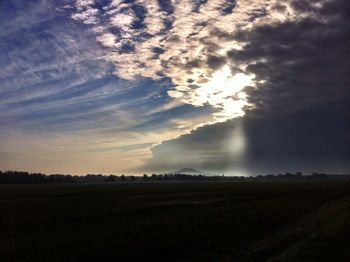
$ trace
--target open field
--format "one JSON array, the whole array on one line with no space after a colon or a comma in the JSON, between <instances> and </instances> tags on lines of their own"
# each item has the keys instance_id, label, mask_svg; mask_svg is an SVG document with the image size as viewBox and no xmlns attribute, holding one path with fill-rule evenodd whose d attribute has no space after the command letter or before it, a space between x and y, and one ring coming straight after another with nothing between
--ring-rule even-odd
<instances>
[{"instance_id":1,"label":"open field","mask_svg":"<svg viewBox=\"0 0 350 262\"><path fill-rule=\"evenodd\" d=\"M0 261L6 261L350 261L350 183L323 182L319 183L283 183L175 182L163 183L90 184L34 185L0 185Z\"/></svg>"}]
</instances>

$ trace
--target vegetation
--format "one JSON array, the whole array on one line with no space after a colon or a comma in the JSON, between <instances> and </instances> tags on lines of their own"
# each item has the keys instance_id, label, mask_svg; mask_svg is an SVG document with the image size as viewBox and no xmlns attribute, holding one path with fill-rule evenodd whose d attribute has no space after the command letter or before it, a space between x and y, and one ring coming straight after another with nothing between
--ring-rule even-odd
<instances>
[{"instance_id":1,"label":"vegetation","mask_svg":"<svg viewBox=\"0 0 350 262\"><path fill-rule=\"evenodd\" d=\"M290 173L274 175L260 175L255 177L231 176L225 176L194 174L173 173L171 174L153 174L150 176L143 174L143 176L134 176L132 175L128 176L122 175L118 176L112 174L108 175L96 174L88 174L84 176L76 176L61 174L54 174L48 175L40 173L33 173L18 171L6 171L4 172L0 171L0 184L30 184L75 183L92 183L115 182L135 182L140 181L144 182L161 181L332 181L337 180L350 181L350 175L339 175L331 174L333 175L313 173L312 175L304 176L299 172L294 174Z\"/></svg>"},{"instance_id":2,"label":"vegetation","mask_svg":"<svg viewBox=\"0 0 350 262\"><path fill-rule=\"evenodd\" d=\"M0 257L2 262L9 261L346 261L350 256L349 244L350 236L350 182L344 182L199 182L164 182L160 183L115 183L93 184L0 185Z\"/></svg>"}]
</instances>

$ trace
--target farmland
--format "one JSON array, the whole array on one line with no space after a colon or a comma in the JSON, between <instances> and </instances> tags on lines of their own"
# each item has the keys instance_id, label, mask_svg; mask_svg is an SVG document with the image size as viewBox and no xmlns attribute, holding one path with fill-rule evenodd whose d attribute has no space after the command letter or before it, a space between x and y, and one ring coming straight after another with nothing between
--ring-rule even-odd
<instances>
[{"instance_id":1,"label":"farmland","mask_svg":"<svg viewBox=\"0 0 350 262\"><path fill-rule=\"evenodd\" d=\"M0 185L0 253L1 261L346 261L350 256L350 183L345 182L155 182L139 183L66 184L32 185Z\"/></svg>"}]
</instances>

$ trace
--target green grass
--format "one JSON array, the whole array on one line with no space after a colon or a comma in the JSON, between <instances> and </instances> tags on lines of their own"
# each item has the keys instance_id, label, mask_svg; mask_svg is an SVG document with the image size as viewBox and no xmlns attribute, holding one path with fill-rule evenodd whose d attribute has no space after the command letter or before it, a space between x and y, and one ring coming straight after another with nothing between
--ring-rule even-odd
<instances>
[{"instance_id":1,"label":"green grass","mask_svg":"<svg viewBox=\"0 0 350 262\"><path fill-rule=\"evenodd\" d=\"M0 185L0 261L247 261L349 261L350 255L350 183L282 183L176 182L162 183L141 183L78 185Z\"/></svg>"}]
</instances>

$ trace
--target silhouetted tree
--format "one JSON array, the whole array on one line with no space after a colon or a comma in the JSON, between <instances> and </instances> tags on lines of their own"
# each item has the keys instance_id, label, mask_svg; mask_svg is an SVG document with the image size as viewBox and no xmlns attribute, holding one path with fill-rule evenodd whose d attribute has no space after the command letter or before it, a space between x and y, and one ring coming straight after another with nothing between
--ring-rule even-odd
<instances>
[{"instance_id":1,"label":"silhouetted tree","mask_svg":"<svg viewBox=\"0 0 350 262\"><path fill-rule=\"evenodd\" d=\"M157 178L157 175L156 174L152 174L151 178L154 182Z\"/></svg>"}]
</instances>

